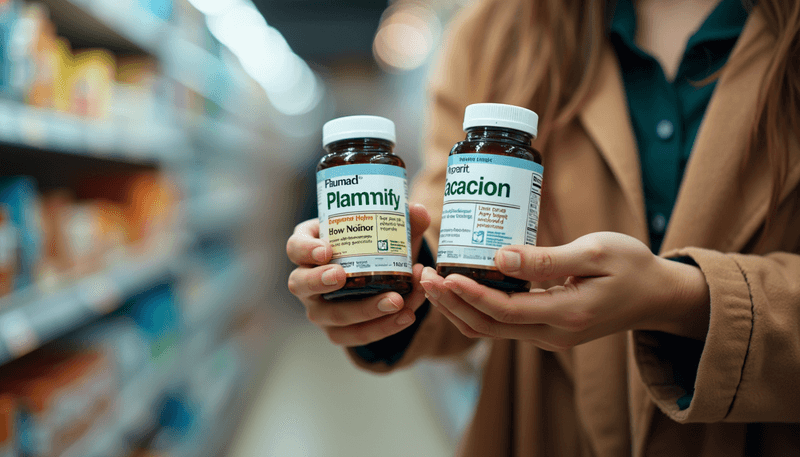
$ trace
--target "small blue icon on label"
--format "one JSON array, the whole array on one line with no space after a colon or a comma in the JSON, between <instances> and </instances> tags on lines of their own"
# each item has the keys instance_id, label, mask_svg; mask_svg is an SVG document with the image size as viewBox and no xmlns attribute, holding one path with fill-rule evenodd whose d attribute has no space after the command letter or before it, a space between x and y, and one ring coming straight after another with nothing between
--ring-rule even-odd
<instances>
[{"instance_id":1,"label":"small blue icon on label","mask_svg":"<svg viewBox=\"0 0 800 457\"><path fill-rule=\"evenodd\" d=\"M482 244L484 243L485 233L484 231L478 231L473 233L472 240L473 244Z\"/></svg>"},{"instance_id":2,"label":"small blue icon on label","mask_svg":"<svg viewBox=\"0 0 800 457\"><path fill-rule=\"evenodd\" d=\"M383 252L388 251L388 240L378 240L377 244L378 250L379 251Z\"/></svg>"}]
</instances>

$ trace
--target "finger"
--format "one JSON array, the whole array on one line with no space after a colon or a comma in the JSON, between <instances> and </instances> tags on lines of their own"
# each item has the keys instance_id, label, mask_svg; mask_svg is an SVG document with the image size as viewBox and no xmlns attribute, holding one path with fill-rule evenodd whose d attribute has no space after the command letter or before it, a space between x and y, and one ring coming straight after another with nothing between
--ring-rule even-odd
<instances>
[{"instance_id":1,"label":"finger","mask_svg":"<svg viewBox=\"0 0 800 457\"><path fill-rule=\"evenodd\" d=\"M442 278L431 268L425 268L421 283L425 288L430 299L445 316L449 318L464 335L473 338L488 336L495 336L493 325L497 323L492 321L467 304L449 289L446 285L451 275L446 278Z\"/></svg>"},{"instance_id":2,"label":"finger","mask_svg":"<svg viewBox=\"0 0 800 457\"><path fill-rule=\"evenodd\" d=\"M510 294L483 286L472 280L461 275L448 275L445 286L471 307L496 322L516 326L546 325L567 329L573 331L581 331L589 321L589 316L582 310L592 308L584 305L591 302L592 298L587 296L572 283L568 282L563 286L557 286L542 290ZM531 335L532 338L543 339L542 335ZM518 336L518 332L506 336Z\"/></svg>"},{"instance_id":3,"label":"finger","mask_svg":"<svg viewBox=\"0 0 800 457\"><path fill-rule=\"evenodd\" d=\"M555 333L553 328L545 325L520 325L518 326L505 326L502 337L500 338L528 341L542 349L554 352L559 352L568 349L573 346L567 345L558 345L548 341L551 339L561 341L566 339ZM457 327L461 333L470 338L499 338L495 335L487 335L479 333L469 324L449 311L445 306L437 306L437 310L441 313Z\"/></svg>"},{"instance_id":4,"label":"finger","mask_svg":"<svg viewBox=\"0 0 800 457\"><path fill-rule=\"evenodd\" d=\"M343 268L339 265L327 265L319 267L299 267L292 271L288 280L288 287L290 292L301 299L335 291L343 287L346 280L346 275Z\"/></svg>"},{"instance_id":5,"label":"finger","mask_svg":"<svg viewBox=\"0 0 800 457\"><path fill-rule=\"evenodd\" d=\"M386 316L370 321L343 327L337 327L333 326L325 328L326 333L331 342L337 345L348 347L359 346L375 342L395 334L411 325L415 319L414 313L410 308L405 308L395 314Z\"/></svg>"},{"instance_id":6,"label":"finger","mask_svg":"<svg viewBox=\"0 0 800 457\"><path fill-rule=\"evenodd\" d=\"M420 283L424 289L429 298L438 302L441 300L443 295L451 293L443 284L444 280L432 267L425 267L422 272Z\"/></svg>"},{"instance_id":7,"label":"finger","mask_svg":"<svg viewBox=\"0 0 800 457\"><path fill-rule=\"evenodd\" d=\"M544 349L552 351L562 351L575 345L579 341L580 335L545 324L511 324L500 322L478 310L465 300L463 300L464 305L450 306L449 309L455 317L459 319L477 334L484 334L494 338L521 340L528 341ZM445 281L445 285L458 292L460 298L464 294L462 286L454 283L459 280L459 275L449 275ZM494 292L494 290L474 283L478 287ZM500 292L510 302L513 298L504 293Z\"/></svg>"},{"instance_id":8,"label":"finger","mask_svg":"<svg viewBox=\"0 0 800 457\"><path fill-rule=\"evenodd\" d=\"M509 276L530 281L542 281L569 276L603 276L609 273L604 268L604 260L608 254L608 249L591 237L582 237L566 245L551 247L523 246L518 245L506 246L496 252L495 263L499 270Z\"/></svg>"},{"instance_id":9,"label":"finger","mask_svg":"<svg viewBox=\"0 0 800 457\"><path fill-rule=\"evenodd\" d=\"M436 306L438 312L445 316L461 333L469 338L478 338L489 337L488 335L484 335L477 332L468 325L462 320L449 311L448 309L429 297L429 299L432 305Z\"/></svg>"},{"instance_id":10,"label":"finger","mask_svg":"<svg viewBox=\"0 0 800 457\"><path fill-rule=\"evenodd\" d=\"M319 326L329 326L344 327L377 319L397 312L403 309L403 299L397 292L390 292L365 299L344 301L329 301L319 297L309 301L306 312L308 320Z\"/></svg>"},{"instance_id":11,"label":"finger","mask_svg":"<svg viewBox=\"0 0 800 457\"><path fill-rule=\"evenodd\" d=\"M423 205L418 203L409 205L409 210L411 241L412 252L416 255L419 251L422 241L422 236L430 224L431 220L429 213Z\"/></svg>"},{"instance_id":12,"label":"finger","mask_svg":"<svg viewBox=\"0 0 800 457\"><path fill-rule=\"evenodd\" d=\"M330 261L332 254L332 249L329 244L323 240L319 239L319 224L317 219L312 219L297 225L293 233L287 241L286 250L288 256L290 260L297 265L323 265Z\"/></svg>"},{"instance_id":13,"label":"finger","mask_svg":"<svg viewBox=\"0 0 800 457\"><path fill-rule=\"evenodd\" d=\"M412 291L403 298L405 307L409 308L413 311L415 311L426 301L426 294L425 290L420 283L422 274L424 267L420 263L413 266L412 275L412 282L413 286Z\"/></svg>"}]
</instances>

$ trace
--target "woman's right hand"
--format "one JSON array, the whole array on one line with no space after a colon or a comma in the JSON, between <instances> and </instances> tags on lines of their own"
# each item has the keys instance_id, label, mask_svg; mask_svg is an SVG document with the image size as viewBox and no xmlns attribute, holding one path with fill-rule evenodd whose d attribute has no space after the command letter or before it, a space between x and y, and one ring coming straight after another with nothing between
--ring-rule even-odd
<instances>
[{"instance_id":1,"label":"woman's right hand","mask_svg":"<svg viewBox=\"0 0 800 457\"><path fill-rule=\"evenodd\" d=\"M323 330L334 344L346 347L359 346L374 342L392 335L411 325L415 319L414 311L425 301L425 290L419 285L423 266L418 264L413 267L413 290L404 297L393 291L358 300L327 301L321 295L340 289L344 285L346 278L344 270L340 265L330 264L332 249L329 243L319 238L319 223L316 218L299 224L287 242L286 248L289 259L298 266L289 276L288 288L305 306L308 319ZM422 235L430 223L430 218L425 207L417 203L409 206L413 258L417 257L422 241Z\"/></svg>"}]
</instances>

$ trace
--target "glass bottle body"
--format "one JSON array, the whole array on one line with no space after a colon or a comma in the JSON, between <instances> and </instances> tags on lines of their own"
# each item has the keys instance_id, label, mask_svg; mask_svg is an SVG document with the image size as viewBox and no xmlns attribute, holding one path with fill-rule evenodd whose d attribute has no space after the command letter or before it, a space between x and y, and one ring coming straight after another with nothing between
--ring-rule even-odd
<instances>
[{"instance_id":1,"label":"glass bottle body","mask_svg":"<svg viewBox=\"0 0 800 457\"><path fill-rule=\"evenodd\" d=\"M467 130L467 136L465 140L456 144L450 152L450 156L462 154L482 154L504 156L530 161L540 165L542 161L541 154L531 146L532 135L513 129L498 127L472 127ZM483 285L508 292L519 292L528 291L530 287L530 282L508 276L493 268L483 266L443 265L437 262L437 273L444 277L450 274L460 274L470 278Z\"/></svg>"},{"instance_id":2,"label":"glass bottle body","mask_svg":"<svg viewBox=\"0 0 800 457\"><path fill-rule=\"evenodd\" d=\"M369 138L360 138L337 141L326 146L327 154L322 157L316 168L317 172L335 167L347 165L389 165L405 169L405 164L401 158L393 153L393 143L385 140ZM360 272L353 274L348 274L345 285L339 290L323 295L323 298L330 300L355 299L390 291L395 291L404 296L413 289L411 274L396 272Z\"/></svg>"}]
</instances>

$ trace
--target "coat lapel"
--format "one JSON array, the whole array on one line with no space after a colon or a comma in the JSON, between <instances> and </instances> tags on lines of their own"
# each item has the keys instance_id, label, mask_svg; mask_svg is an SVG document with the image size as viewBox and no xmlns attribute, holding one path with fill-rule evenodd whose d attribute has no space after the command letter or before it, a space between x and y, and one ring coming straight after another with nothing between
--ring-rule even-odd
<instances>
[{"instance_id":1,"label":"coat lapel","mask_svg":"<svg viewBox=\"0 0 800 457\"><path fill-rule=\"evenodd\" d=\"M756 150L744 163L750 130L755 122L755 111L760 88L770 60L774 37L769 31L757 7L752 13L731 55L730 62L746 62L746 65L732 66L723 70L718 81L697 136L665 237L663 251L688 246L696 246L728 252L741 250L764 222L772 189L768 162L765 150ZM800 161L795 155L791 157L786 191L794 188L800 175Z\"/></svg>"},{"instance_id":2,"label":"coat lapel","mask_svg":"<svg viewBox=\"0 0 800 457\"><path fill-rule=\"evenodd\" d=\"M595 144L611 170L632 209L631 213L638 219L633 222L636 228L635 236L646 239L647 230L644 199L642 186L640 165L636 143L630 120L626 98L617 58L610 44L605 43L600 68L592 93L579 115L582 125Z\"/></svg>"}]
</instances>

